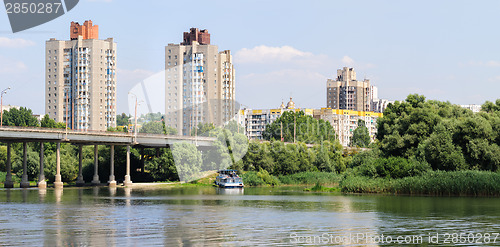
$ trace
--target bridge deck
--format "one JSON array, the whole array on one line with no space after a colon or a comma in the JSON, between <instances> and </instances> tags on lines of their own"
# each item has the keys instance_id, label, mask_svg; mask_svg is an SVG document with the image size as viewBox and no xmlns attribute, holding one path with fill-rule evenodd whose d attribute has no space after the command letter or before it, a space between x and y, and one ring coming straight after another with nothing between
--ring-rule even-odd
<instances>
[{"instance_id":1,"label":"bridge deck","mask_svg":"<svg viewBox=\"0 0 500 247\"><path fill-rule=\"evenodd\" d=\"M165 147L172 144L185 142L195 144L199 146L211 146L215 138L207 137L201 137L149 134L138 134L135 137L133 134L120 132L88 131L87 132L61 129L40 128L12 127L9 126L0 128L0 142L38 142L42 141L47 142L64 142L88 145L100 144L105 145L136 145L146 147Z\"/></svg>"}]
</instances>

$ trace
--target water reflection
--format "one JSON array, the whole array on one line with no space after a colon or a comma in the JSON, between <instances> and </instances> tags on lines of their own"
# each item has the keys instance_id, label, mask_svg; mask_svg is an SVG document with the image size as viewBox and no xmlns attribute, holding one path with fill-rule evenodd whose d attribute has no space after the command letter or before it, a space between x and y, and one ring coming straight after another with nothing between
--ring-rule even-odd
<instances>
[{"instance_id":1,"label":"water reflection","mask_svg":"<svg viewBox=\"0 0 500 247\"><path fill-rule=\"evenodd\" d=\"M40 189L38 190L39 198L39 202L43 203L44 201L45 203L45 198L47 194L47 190L45 187L44 189Z\"/></svg>"},{"instance_id":2,"label":"water reflection","mask_svg":"<svg viewBox=\"0 0 500 247\"><path fill-rule=\"evenodd\" d=\"M219 195L243 195L244 193L244 189L242 188L216 188L216 194Z\"/></svg>"},{"instance_id":3,"label":"water reflection","mask_svg":"<svg viewBox=\"0 0 500 247\"><path fill-rule=\"evenodd\" d=\"M302 236L328 234L332 236L345 236L352 233L398 235L414 233L427 234L437 231L483 231L500 232L500 198L456 198L350 195L304 192L302 188L246 188L242 190L225 190L209 187L176 187L157 189L92 187L94 188L67 188L63 190L47 189L20 189L0 190L0 246L36 245L59 246L100 245L111 246L134 245L265 245L290 245L290 233Z\"/></svg>"}]
</instances>

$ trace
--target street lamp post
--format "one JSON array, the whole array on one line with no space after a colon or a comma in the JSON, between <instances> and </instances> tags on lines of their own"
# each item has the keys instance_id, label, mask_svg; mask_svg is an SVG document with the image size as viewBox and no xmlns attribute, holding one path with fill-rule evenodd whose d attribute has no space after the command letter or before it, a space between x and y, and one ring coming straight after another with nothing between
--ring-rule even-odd
<instances>
[{"instance_id":1,"label":"street lamp post","mask_svg":"<svg viewBox=\"0 0 500 247\"><path fill-rule=\"evenodd\" d=\"M0 127L3 127L3 95L7 93L7 91L11 89L10 87L9 87L5 89L1 92L0 101Z\"/></svg>"},{"instance_id":2,"label":"street lamp post","mask_svg":"<svg viewBox=\"0 0 500 247\"><path fill-rule=\"evenodd\" d=\"M134 117L135 121L134 128L134 138L136 142L137 138L137 110L138 104L142 103L143 102L141 99L141 102L138 102L137 96L134 94L130 92L129 93L129 94L135 97L135 110Z\"/></svg>"}]
</instances>

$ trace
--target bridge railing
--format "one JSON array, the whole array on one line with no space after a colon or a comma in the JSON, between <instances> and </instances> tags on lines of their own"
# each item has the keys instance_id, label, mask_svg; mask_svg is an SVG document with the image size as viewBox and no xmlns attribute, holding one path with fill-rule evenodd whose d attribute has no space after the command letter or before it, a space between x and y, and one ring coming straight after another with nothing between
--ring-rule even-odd
<instances>
[{"instance_id":1,"label":"bridge railing","mask_svg":"<svg viewBox=\"0 0 500 247\"><path fill-rule=\"evenodd\" d=\"M34 132L54 133L65 134L73 134L94 135L111 136L130 137L134 137L134 133L124 132L105 131L93 130L77 130L53 128L37 127L8 126L0 126L0 131L6 130L11 131ZM137 133L137 137L166 137L174 139L205 140L211 140L214 139L210 137L196 136L191 136L171 135L159 134L141 133Z\"/></svg>"}]
</instances>

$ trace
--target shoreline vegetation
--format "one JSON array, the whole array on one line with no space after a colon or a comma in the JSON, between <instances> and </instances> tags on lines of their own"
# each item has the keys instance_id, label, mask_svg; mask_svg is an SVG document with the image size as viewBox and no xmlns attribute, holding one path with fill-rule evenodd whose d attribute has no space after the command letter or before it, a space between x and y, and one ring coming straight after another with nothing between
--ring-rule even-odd
<instances>
[{"instance_id":1,"label":"shoreline vegetation","mask_svg":"<svg viewBox=\"0 0 500 247\"><path fill-rule=\"evenodd\" d=\"M425 99L423 95L411 94L406 99L388 105L383 116L377 120L377 133L375 141L367 145L367 133L365 123L360 120L350 143L362 149L346 149L340 144L330 123L305 114L301 111L284 113L263 131L264 140L249 140L239 131L242 127L232 120L222 129L209 124L200 124L194 132L200 135L215 137L214 147L201 153L196 147L187 144L173 149L131 149L131 175L135 183L162 181L179 181L179 177L186 178L203 171L211 171L228 168L238 170L246 186L283 186L294 185L307 187L305 191L316 192L339 191L345 193L373 193L403 195L462 196L500 196L500 101L483 103L481 112L476 113L451 103ZM69 144L61 144L61 164L62 180L70 184L77 178L77 147ZM12 111L4 114L4 126L22 121L18 126L29 126L58 127L58 123L45 117L39 125L36 119L27 118L22 116L31 116L31 111L23 108L20 112ZM27 152L28 180L36 181L38 174L40 147L38 143L29 143ZM46 143L45 148L45 175L49 183L54 181L55 161L55 143ZM22 174L22 144L12 143L12 168L13 178L17 184ZM83 175L85 181L91 181L93 174L93 148L86 145L83 149ZM99 145L99 177L106 178L109 174L109 147ZM123 177L126 151L124 147L115 147L115 177ZM170 186L212 186L215 174L189 183L171 182ZM156 131L164 134L168 132L160 122L153 122L149 129L140 132L148 133ZM6 147L0 145L0 170L5 171ZM5 178L5 173L0 172L0 184Z\"/></svg>"},{"instance_id":2,"label":"shoreline vegetation","mask_svg":"<svg viewBox=\"0 0 500 247\"><path fill-rule=\"evenodd\" d=\"M392 179L393 178L373 178L346 173L342 174L331 172L302 172L294 174L281 176L273 176L266 172L257 172L253 171L245 172L241 174L246 187L265 187L298 186L305 187L303 191L310 192L339 192L349 194L375 194L398 195L451 196L500 196L500 173L488 171L429 171L420 175L416 176ZM145 183L135 183L131 187L140 188L165 187L210 187L215 185L213 183L216 173L207 177L197 180L185 183L177 181L169 181ZM0 172L0 178L5 177L5 172ZM36 186L36 182L31 181L31 187Z\"/></svg>"}]
</instances>

